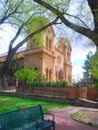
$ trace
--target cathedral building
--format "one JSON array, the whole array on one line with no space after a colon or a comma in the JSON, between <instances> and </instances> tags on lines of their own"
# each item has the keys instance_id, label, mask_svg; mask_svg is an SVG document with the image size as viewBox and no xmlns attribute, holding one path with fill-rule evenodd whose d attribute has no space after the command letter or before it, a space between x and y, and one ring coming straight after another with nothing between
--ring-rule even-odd
<instances>
[{"instance_id":1,"label":"cathedral building","mask_svg":"<svg viewBox=\"0 0 98 130\"><path fill-rule=\"evenodd\" d=\"M44 31L41 33L40 34L42 38L42 40L37 42L39 42L39 44L35 44L35 39L32 39L28 41L26 45L26 49L21 51L17 52L15 58L16 56L19 62L19 68L33 68L41 73L47 79L45 80L50 81L65 80L69 83L72 83L72 72L71 55L71 50L72 52L71 46L68 40L69 39L64 38L60 38L57 42L58 43L54 43L55 34L53 29L52 27L48 27L46 31ZM0 62L4 62L6 56L1 56L0 58Z\"/></svg>"}]
</instances>

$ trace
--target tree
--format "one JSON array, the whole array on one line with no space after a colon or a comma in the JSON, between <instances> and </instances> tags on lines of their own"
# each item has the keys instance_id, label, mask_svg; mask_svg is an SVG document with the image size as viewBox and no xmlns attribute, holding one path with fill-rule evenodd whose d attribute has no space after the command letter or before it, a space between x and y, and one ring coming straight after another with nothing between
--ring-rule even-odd
<instances>
[{"instance_id":1,"label":"tree","mask_svg":"<svg viewBox=\"0 0 98 130\"><path fill-rule=\"evenodd\" d=\"M93 77L93 87L98 88L98 70L97 72L98 68L98 51L96 51L95 54L93 54L90 58L89 64L90 72L91 77Z\"/></svg>"},{"instance_id":2,"label":"tree","mask_svg":"<svg viewBox=\"0 0 98 130\"><path fill-rule=\"evenodd\" d=\"M8 75L11 77L13 77L16 70L18 70L18 66L17 68L18 64L17 59L12 59L9 64Z\"/></svg>"},{"instance_id":3,"label":"tree","mask_svg":"<svg viewBox=\"0 0 98 130\"><path fill-rule=\"evenodd\" d=\"M15 76L19 79L27 82L28 80L28 82L33 81L35 80L33 79L36 79L38 75L38 72L36 70L30 69L23 69L19 70L15 72Z\"/></svg>"},{"instance_id":4,"label":"tree","mask_svg":"<svg viewBox=\"0 0 98 130\"><path fill-rule=\"evenodd\" d=\"M91 75L96 79L97 79L98 82L98 50L91 58L90 67L91 65Z\"/></svg>"},{"instance_id":5,"label":"tree","mask_svg":"<svg viewBox=\"0 0 98 130\"><path fill-rule=\"evenodd\" d=\"M11 60L18 49L25 43L30 39L36 34L39 33L48 27L54 24L56 24L57 19L58 20L57 16L54 20L51 21L53 22L48 22L46 25L46 23L42 26L33 31L33 29L28 35L26 32L28 26L27 25L29 24L28 21L30 19L34 16L39 17L40 14L40 17L43 12L43 10L38 16L38 10L36 10L37 5L33 2L29 0L30 1L26 0L4 0L0 1L0 27L2 30L4 25L9 26L9 25L14 28L16 32L15 36L13 36L13 37L9 44L8 54L6 60L3 65L1 69L0 70L0 79L4 77L6 74L9 68L9 65ZM19 36L23 35L24 33L24 38L15 45L16 40L20 37ZM36 23L37 25L37 20Z\"/></svg>"},{"instance_id":6,"label":"tree","mask_svg":"<svg viewBox=\"0 0 98 130\"><path fill-rule=\"evenodd\" d=\"M91 87L93 83L94 83L96 79L95 78L92 74L91 72L92 68L91 67L91 63L92 57L94 54L90 51L87 56L87 58L84 63L84 66L82 67L84 70L83 75L83 79L82 77L81 82L84 88L86 85L86 87L90 86Z\"/></svg>"},{"instance_id":7,"label":"tree","mask_svg":"<svg viewBox=\"0 0 98 130\"><path fill-rule=\"evenodd\" d=\"M63 7L59 6L59 1L57 1L58 3L57 5L56 1L53 1L53 2L50 0L50 4L48 0L47 1L39 0L32 0L44 7L48 10L50 11L57 16L58 16L58 17L61 21L63 23L70 28L79 33L87 37L93 41L97 48L98 50L98 0L87 0L87 3L89 7L93 17L93 21L94 27L90 29L91 28L86 25L88 24L84 24L86 23L81 19L81 14L80 17L76 15L77 16L68 13L67 11L72 0L69 0L69 3L66 9L66 6L64 9L64 4L65 6L64 2L66 1L61 1L63 2L63 6L61 6ZM79 21L77 25L74 21L69 20L71 19L71 18L72 17ZM78 24L81 23L82 23L82 25ZM81 1L85 2L84 0ZM79 13L79 10L78 11Z\"/></svg>"},{"instance_id":8,"label":"tree","mask_svg":"<svg viewBox=\"0 0 98 130\"><path fill-rule=\"evenodd\" d=\"M90 64L91 62L92 52L90 51L87 56L87 58L84 63L84 66L82 67L84 70L83 75L83 79L87 79L91 78L91 69Z\"/></svg>"},{"instance_id":9,"label":"tree","mask_svg":"<svg viewBox=\"0 0 98 130\"><path fill-rule=\"evenodd\" d=\"M97 72L98 68L98 51L96 51L95 54L93 54L90 52L88 53L87 58L84 63L83 69L85 70L83 74L85 74L83 76L82 83L85 82L86 83L90 83L90 87L93 83L94 87L98 87L98 70Z\"/></svg>"}]
</instances>

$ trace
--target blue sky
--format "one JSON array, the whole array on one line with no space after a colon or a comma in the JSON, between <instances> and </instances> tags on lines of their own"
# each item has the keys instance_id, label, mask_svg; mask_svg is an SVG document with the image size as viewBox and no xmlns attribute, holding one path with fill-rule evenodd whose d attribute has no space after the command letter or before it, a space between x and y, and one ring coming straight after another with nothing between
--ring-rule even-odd
<instances>
[{"instance_id":1,"label":"blue sky","mask_svg":"<svg viewBox=\"0 0 98 130\"><path fill-rule=\"evenodd\" d=\"M84 71L82 67L84 66L84 63L86 59L86 57L89 51L93 52L94 53L96 49L95 48L95 47L90 46L86 44L89 40L83 36L81 37L83 37L81 41L76 41L78 42L74 41L72 44L72 55L71 60L72 58L72 62L73 70L72 68L73 80L76 81L77 81L81 79L83 75L83 71Z\"/></svg>"}]
</instances>

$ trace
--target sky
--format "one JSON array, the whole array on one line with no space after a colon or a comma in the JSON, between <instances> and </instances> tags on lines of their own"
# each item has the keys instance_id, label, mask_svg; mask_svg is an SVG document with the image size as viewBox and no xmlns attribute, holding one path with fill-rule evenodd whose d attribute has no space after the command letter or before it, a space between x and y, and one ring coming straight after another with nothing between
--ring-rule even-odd
<instances>
[{"instance_id":1,"label":"sky","mask_svg":"<svg viewBox=\"0 0 98 130\"><path fill-rule=\"evenodd\" d=\"M95 52L96 48L94 47L92 47L88 45L86 45L86 42L89 40L83 36L82 35L82 39L78 40L80 39L74 41L71 45L72 47L72 54L71 55L72 67L73 65L72 69L72 73L74 82L78 82L83 76L83 71L84 71L82 67L84 66L84 63L86 59L88 53L90 50L93 54Z\"/></svg>"}]
</instances>

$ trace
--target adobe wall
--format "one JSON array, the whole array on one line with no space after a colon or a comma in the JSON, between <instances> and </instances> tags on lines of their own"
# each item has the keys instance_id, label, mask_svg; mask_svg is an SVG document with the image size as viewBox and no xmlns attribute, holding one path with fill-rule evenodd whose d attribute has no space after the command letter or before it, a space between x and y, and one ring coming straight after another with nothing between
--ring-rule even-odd
<instances>
[{"instance_id":1,"label":"adobe wall","mask_svg":"<svg viewBox=\"0 0 98 130\"><path fill-rule=\"evenodd\" d=\"M46 101L54 102L63 103L68 103L75 106L89 107L94 108L98 108L98 102L91 101L77 98L66 98L54 96L41 95L37 95L28 93L24 93L10 92L6 92L0 91L0 95L14 96L24 98L32 99Z\"/></svg>"}]
</instances>

